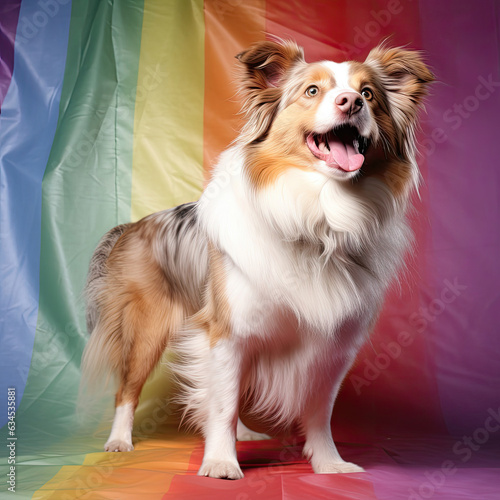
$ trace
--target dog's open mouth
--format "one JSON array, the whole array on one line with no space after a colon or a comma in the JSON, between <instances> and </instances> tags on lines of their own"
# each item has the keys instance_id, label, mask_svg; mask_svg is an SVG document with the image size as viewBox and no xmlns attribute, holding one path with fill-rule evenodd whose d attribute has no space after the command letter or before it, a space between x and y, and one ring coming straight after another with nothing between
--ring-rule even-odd
<instances>
[{"instance_id":1,"label":"dog's open mouth","mask_svg":"<svg viewBox=\"0 0 500 500\"><path fill-rule=\"evenodd\" d=\"M340 169L347 172L352 172L360 169L364 161L364 156L369 145L369 139L361 136L356 128L352 126L341 126L330 131L324 134L318 134L312 133L307 136L307 145L314 156L326 162L329 167Z\"/></svg>"}]
</instances>

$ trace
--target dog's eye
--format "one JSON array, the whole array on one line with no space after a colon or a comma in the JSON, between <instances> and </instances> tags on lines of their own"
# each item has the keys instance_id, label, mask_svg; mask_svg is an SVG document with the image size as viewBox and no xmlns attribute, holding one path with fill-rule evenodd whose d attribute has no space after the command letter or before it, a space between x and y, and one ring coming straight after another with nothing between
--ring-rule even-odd
<instances>
[{"instance_id":1,"label":"dog's eye","mask_svg":"<svg viewBox=\"0 0 500 500\"><path fill-rule=\"evenodd\" d=\"M370 101L373 97L373 93L371 89L367 87L366 87L361 90L361 94L366 100Z\"/></svg>"},{"instance_id":2,"label":"dog's eye","mask_svg":"<svg viewBox=\"0 0 500 500\"><path fill-rule=\"evenodd\" d=\"M316 96L319 92L319 90L317 86L313 85L307 89L305 93L308 97L312 97Z\"/></svg>"}]
</instances>

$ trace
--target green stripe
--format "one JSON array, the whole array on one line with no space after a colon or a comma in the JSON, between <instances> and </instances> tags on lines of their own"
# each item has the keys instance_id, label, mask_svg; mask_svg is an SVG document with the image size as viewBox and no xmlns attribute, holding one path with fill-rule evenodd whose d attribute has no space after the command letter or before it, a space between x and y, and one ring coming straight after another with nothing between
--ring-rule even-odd
<instances>
[{"instance_id":1,"label":"green stripe","mask_svg":"<svg viewBox=\"0 0 500 500\"><path fill-rule=\"evenodd\" d=\"M85 327L82 294L89 260L98 240L106 230L130 217L132 154L135 96L141 38L143 7L143 0L123 0L115 3L99 0L86 0L73 2L64 84L61 98L59 120L43 183L41 254L40 265L40 304L33 356L25 393L18 412L18 427L19 431L18 456L29 456L41 451L47 452L54 443L74 433L76 425L74 412L80 376L79 369L81 354L87 338ZM33 480L34 465L27 467L25 485L33 491L52 477L57 467L57 460L49 460ZM18 485L23 485L23 469L21 465ZM68 457L61 457L60 466L68 462Z\"/></svg>"}]
</instances>

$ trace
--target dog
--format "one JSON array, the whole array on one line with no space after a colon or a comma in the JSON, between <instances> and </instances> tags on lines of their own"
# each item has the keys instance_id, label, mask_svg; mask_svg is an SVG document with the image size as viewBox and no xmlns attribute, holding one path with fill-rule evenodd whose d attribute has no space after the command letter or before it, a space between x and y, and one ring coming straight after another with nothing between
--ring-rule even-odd
<instances>
[{"instance_id":1,"label":"dog","mask_svg":"<svg viewBox=\"0 0 500 500\"><path fill-rule=\"evenodd\" d=\"M305 62L303 50L292 41L258 41L237 56L244 123L238 138L221 154L200 200L147 216L138 222L121 225L109 231L101 240L91 260L86 288L88 329L91 334L81 362L85 381L112 374L118 379L113 426L105 451L131 451L133 418L142 387L167 347L177 353L171 370L180 383L185 415L203 433L206 451L198 475L234 479L243 478L234 446L237 439L260 439L295 428L305 436L303 452L317 474L358 472L364 469L341 458L332 439L330 422L334 403L343 380L376 321L387 289L397 276L413 237L406 218L419 180L415 135L419 114L433 76L419 52L380 45L371 51L364 62Z\"/></svg>"}]
</instances>

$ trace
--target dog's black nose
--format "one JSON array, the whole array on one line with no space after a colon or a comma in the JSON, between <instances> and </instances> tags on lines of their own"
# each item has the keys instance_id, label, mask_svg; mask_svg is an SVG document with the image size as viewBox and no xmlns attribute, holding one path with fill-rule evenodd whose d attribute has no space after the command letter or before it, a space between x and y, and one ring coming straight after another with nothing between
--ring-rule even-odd
<instances>
[{"instance_id":1,"label":"dog's black nose","mask_svg":"<svg viewBox=\"0 0 500 500\"><path fill-rule=\"evenodd\" d=\"M362 107L364 103L363 100L358 93L354 92L341 92L335 99L335 103L340 110L350 116L358 112Z\"/></svg>"}]
</instances>

